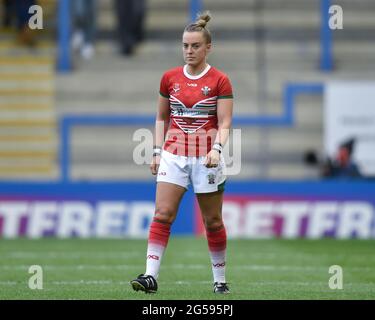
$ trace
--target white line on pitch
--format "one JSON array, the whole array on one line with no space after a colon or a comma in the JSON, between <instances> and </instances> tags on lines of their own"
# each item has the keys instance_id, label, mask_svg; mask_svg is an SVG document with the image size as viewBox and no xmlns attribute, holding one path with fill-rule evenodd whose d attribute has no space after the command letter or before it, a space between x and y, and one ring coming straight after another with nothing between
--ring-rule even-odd
<instances>
[{"instance_id":1,"label":"white line on pitch","mask_svg":"<svg viewBox=\"0 0 375 320\"><path fill-rule=\"evenodd\" d=\"M228 265L227 269L237 270L270 271L285 271L283 272L299 271L303 272L310 271L328 270L328 266L303 266L281 265L246 265L234 266ZM44 270L115 270L113 269L119 270L139 268L139 264L129 265L93 265L89 264L83 265L82 264L76 265L55 265L45 264L47 265L40 264ZM206 264L172 264L163 266L163 269L205 269L211 265L208 263ZM1 265L0 270L28 270L29 265ZM346 267L345 270L348 271L375 272L375 268L367 267Z\"/></svg>"}]
</instances>

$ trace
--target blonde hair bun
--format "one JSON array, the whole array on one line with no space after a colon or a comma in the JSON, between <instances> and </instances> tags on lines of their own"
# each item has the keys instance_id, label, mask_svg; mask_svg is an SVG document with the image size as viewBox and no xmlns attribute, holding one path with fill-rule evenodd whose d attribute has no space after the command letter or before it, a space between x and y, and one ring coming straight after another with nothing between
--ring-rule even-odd
<instances>
[{"instance_id":1,"label":"blonde hair bun","mask_svg":"<svg viewBox=\"0 0 375 320\"><path fill-rule=\"evenodd\" d=\"M211 15L209 11L206 11L206 12L199 14L198 15L196 22L195 22L197 26L204 28L205 28L207 24L211 19Z\"/></svg>"},{"instance_id":2,"label":"blonde hair bun","mask_svg":"<svg viewBox=\"0 0 375 320\"><path fill-rule=\"evenodd\" d=\"M206 12L198 14L197 19L195 22L191 23L185 27L184 32L202 32L204 36L206 43L211 43L212 40L210 31L206 27L207 23L211 20L211 15L209 11L206 11Z\"/></svg>"}]
</instances>

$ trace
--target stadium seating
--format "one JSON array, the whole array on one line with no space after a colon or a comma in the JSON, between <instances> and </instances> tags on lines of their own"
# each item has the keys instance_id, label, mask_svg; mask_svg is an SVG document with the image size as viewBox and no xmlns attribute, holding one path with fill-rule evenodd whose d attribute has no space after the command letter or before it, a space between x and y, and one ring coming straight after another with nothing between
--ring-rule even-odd
<instances>
[{"instance_id":1,"label":"stadium seating","mask_svg":"<svg viewBox=\"0 0 375 320\"><path fill-rule=\"evenodd\" d=\"M25 47L16 42L16 35L15 30L7 29L0 29L0 64L1 68L0 77L0 179L36 179L40 180L56 178L58 174L57 151L58 142L57 131L57 122L55 108L55 50L52 42L56 9L56 2L52 0L42 0L38 3L44 8L44 29L38 31L36 48Z\"/></svg>"},{"instance_id":2,"label":"stadium seating","mask_svg":"<svg viewBox=\"0 0 375 320\"><path fill-rule=\"evenodd\" d=\"M370 66L375 64L374 28L375 24L371 11L375 8L375 4L372 0L343 1L345 34L339 30L334 32L335 70L330 73L320 72L319 67L320 41L319 37L320 21L319 1L302 0L261 0L204 0L205 8L211 10L214 16L211 26L214 37L214 50L209 63L225 71L231 78L235 92L235 114L240 115L276 115L282 112L282 96L286 82L322 82L339 79L372 79ZM183 28L188 19L188 1L158 0L149 0L146 21L146 40L138 47L134 56L127 58L119 56L114 41L114 29L116 24L111 0L99 0L97 53L92 60L86 61L74 56L74 67L71 74L56 74L56 111L59 119L68 114L107 114L118 115L133 114L154 115L160 77L164 70L182 63L179 39ZM309 169L303 162L303 153L308 149L323 150L323 97L306 95L296 98L296 124L292 127L242 127L242 169L240 174L232 179L296 179L317 177L317 171ZM138 166L133 163L132 150L137 143L131 140L135 127L78 127L73 130L71 143L72 153L72 175L74 179L151 179L146 166ZM49 119L44 132L48 132L48 142L36 144L48 150L38 165L45 162L49 169L44 172L35 170L32 176L56 178L58 166L56 154L58 149L58 134L53 109L46 109L42 116ZM12 175L9 169L7 176Z\"/></svg>"}]
</instances>

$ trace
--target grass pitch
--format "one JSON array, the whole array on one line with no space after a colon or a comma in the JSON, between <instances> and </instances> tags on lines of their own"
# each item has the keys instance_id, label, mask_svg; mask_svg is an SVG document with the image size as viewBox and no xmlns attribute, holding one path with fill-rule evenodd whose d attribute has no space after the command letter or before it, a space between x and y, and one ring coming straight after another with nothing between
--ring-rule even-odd
<instances>
[{"instance_id":1,"label":"grass pitch","mask_svg":"<svg viewBox=\"0 0 375 320\"><path fill-rule=\"evenodd\" d=\"M153 295L147 295L142 292L134 292L128 282L145 270L146 240L91 240L71 239L67 240L51 239L31 240L27 239L7 240L0 240L0 299L95 299L196 300L222 299L229 300L298 299L375 299L375 241L357 240L228 240L227 280L230 284L231 294L226 296L217 296L212 293L212 276L206 240L202 238L185 237L172 237L164 257L158 281L159 291ZM30 265L40 265L43 270L43 290L30 290L28 284L29 278L33 275L28 272ZM328 268L333 265L340 265L343 270L343 289L331 290L328 285L331 275Z\"/></svg>"}]
</instances>

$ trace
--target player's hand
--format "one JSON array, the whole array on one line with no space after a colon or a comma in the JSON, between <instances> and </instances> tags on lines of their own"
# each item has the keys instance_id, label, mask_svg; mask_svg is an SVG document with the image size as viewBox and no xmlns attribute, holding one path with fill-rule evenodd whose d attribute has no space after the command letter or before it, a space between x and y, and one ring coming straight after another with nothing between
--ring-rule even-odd
<instances>
[{"instance_id":1,"label":"player's hand","mask_svg":"<svg viewBox=\"0 0 375 320\"><path fill-rule=\"evenodd\" d=\"M217 167L220 161L220 153L216 150L212 149L207 155L206 158L205 163L204 165L208 168L212 168Z\"/></svg>"},{"instance_id":2,"label":"player's hand","mask_svg":"<svg viewBox=\"0 0 375 320\"><path fill-rule=\"evenodd\" d=\"M160 163L160 159L161 157L160 155L156 155L152 157L152 160L150 166L151 173L154 175L156 175L158 171Z\"/></svg>"}]
</instances>

